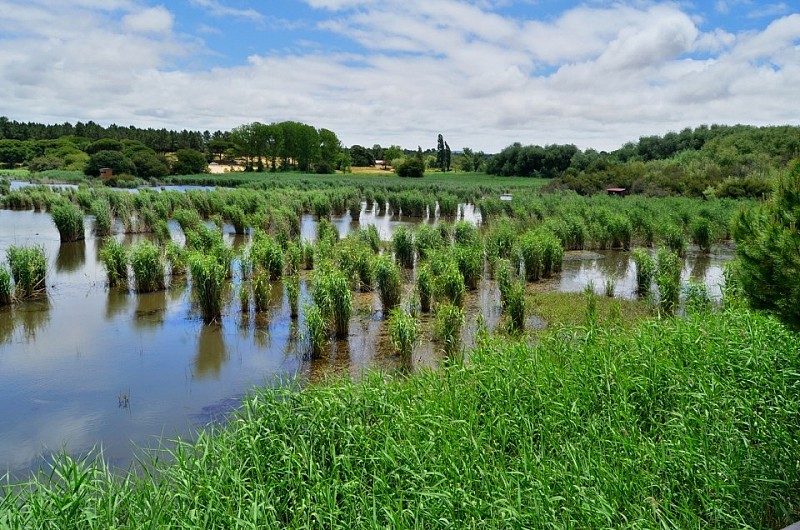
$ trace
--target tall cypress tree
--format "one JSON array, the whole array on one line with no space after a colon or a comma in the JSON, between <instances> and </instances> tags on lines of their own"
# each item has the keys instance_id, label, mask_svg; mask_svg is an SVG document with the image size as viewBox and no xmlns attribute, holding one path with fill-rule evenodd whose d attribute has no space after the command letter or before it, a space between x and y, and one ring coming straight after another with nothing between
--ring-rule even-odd
<instances>
[{"instance_id":1,"label":"tall cypress tree","mask_svg":"<svg viewBox=\"0 0 800 530\"><path fill-rule=\"evenodd\" d=\"M445 171L445 143L442 134L439 134L437 144L437 166L441 171Z\"/></svg>"}]
</instances>

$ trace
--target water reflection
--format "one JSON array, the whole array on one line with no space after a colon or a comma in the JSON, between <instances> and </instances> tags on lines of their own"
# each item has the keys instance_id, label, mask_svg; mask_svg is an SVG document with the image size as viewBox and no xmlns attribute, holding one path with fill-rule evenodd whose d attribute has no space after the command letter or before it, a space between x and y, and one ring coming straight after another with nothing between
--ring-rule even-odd
<instances>
[{"instance_id":1,"label":"water reflection","mask_svg":"<svg viewBox=\"0 0 800 530\"><path fill-rule=\"evenodd\" d=\"M24 342L30 342L35 340L39 334L44 333L50 320L50 300L45 296L40 298L28 301L15 307L13 312L14 320L20 323L22 328L23 338Z\"/></svg>"},{"instance_id":2,"label":"water reflection","mask_svg":"<svg viewBox=\"0 0 800 530\"><path fill-rule=\"evenodd\" d=\"M133 322L134 326L140 329L144 329L156 327L163 325L167 308L167 290L163 290L150 293L140 293L135 295L136 303Z\"/></svg>"},{"instance_id":3,"label":"water reflection","mask_svg":"<svg viewBox=\"0 0 800 530\"><path fill-rule=\"evenodd\" d=\"M218 378L220 374L223 363L228 357L222 325L215 324L201 327L198 339L197 352L195 359L195 376L199 379L203 379L211 376Z\"/></svg>"},{"instance_id":4,"label":"water reflection","mask_svg":"<svg viewBox=\"0 0 800 530\"><path fill-rule=\"evenodd\" d=\"M118 316L127 312L127 307L131 296L124 290L116 288L108 288L107 293L105 316L106 320L113 320Z\"/></svg>"},{"instance_id":5,"label":"water reflection","mask_svg":"<svg viewBox=\"0 0 800 530\"><path fill-rule=\"evenodd\" d=\"M59 247L56 259L56 270L59 272L73 272L83 267L86 260L86 243L82 239L81 241L61 243Z\"/></svg>"}]
</instances>

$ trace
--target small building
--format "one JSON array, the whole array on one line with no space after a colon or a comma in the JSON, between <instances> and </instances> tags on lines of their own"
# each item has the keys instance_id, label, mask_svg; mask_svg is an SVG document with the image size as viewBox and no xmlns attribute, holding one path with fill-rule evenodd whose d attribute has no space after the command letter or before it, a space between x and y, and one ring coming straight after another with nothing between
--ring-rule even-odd
<instances>
[{"instance_id":1,"label":"small building","mask_svg":"<svg viewBox=\"0 0 800 530\"><path fill-rule=\"evenodd\" d=\"M113 177L113 172L112 168L102 168L99 170L99 174L100 178L109 178Z\"/></svg>"},{"instance_id":2,"label":"small building","mask_svg":"<svg viewBox=\"0 0 800 530\"><path fill-rule=\"evenodd\" d=\"M626 188L615 187L611 187L606 190L608 195L611 196L618 196L623 197L629 194Z\"/></svg>"},{"instance_id":3,"label":"small building","mask_svg":"<svg viewBox=\"0 0 800 530\"><path fill-rule=\"evenodd\" d=\"M512 201L513 198L511 193L505 193L500 195L500 200L505 202Z\"/></svg>"}]
</instances>

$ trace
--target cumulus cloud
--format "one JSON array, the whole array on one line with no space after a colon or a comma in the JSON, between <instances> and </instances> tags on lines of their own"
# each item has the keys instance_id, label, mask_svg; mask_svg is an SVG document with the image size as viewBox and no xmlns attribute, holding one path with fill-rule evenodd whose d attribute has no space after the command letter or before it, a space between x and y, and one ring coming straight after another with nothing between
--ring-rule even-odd
<instances>
[{"instance_id":1,"label":"cumulus cloud","mask_svg":"<svg viewBox=\"0 0 800 530\"><path fill-rule=\"evenodd\" d=\"M159 6L128 14L124 16L122 20L123 26L130 31L134 32L153 33L165 33L171 31L173 24L173 16L164 6Z\"/></svg>"},{"instance_id":2,"label":"cumulus cloud","mask_svg":"<svg viewBox=\"0 0 800 530\"><path fill-rule=\"evenodd\" d=\"M303 52L255 54L236 66L189 70L176 67L174 58L202 51L195 42L175 34L174 25L130 4L117 24L106 10L84 8L71 29L60 23L67 8L32 6L11 14L0 1L0 25L22 29L4 38L0 66L0 115L45 121L87 120L172 128L227 129L249 121L298 120L336 131L346 144L432 145L440 131L451 145L495 151L515 141L541 144L571 142L583 147L611 149L639 136L708 123L798 123L794 91L800 80L800 14L777 17L764 30L733 33L723 28L702 29L697 17L677 4L614 4L605 8L580 5L545 20L505 16L493 11L493 2L402 0L306 0L324 18L317 27L356 44L345 53L321 46L301 46ZM222 5L211 0L191 0L209 9ZM132 31L132 20L144 30Z\"/></svg>"}]
</instances>

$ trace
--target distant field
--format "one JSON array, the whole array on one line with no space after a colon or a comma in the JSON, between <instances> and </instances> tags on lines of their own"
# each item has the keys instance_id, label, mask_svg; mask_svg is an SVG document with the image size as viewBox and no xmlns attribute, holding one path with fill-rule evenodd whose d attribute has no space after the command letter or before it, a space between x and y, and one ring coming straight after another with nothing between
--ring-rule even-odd
<instances>
[{"instance_id":1,"label":"distant field","mask_svg":"<svg viewBox=\"0 0 800 530\"><path fill-rule=\"evenodd\" d=\"M280 173L238 173L185 175L168 177L163 181L168 184L236 186L258 183L294 183L302 181L331 182L355 185L367 183L380 186L390 186L400 184L411 186L426 186L433 185L460 187L466 185L486 186L504 189L524 189L538 188L547 183L547 179L493 176L482 173L468 173L452 172L446 173L430 172L420 179L401 178L391 172L376 170L366 172L342 173L324 175L292 172Z\"/></svg>"}]
</instances>

